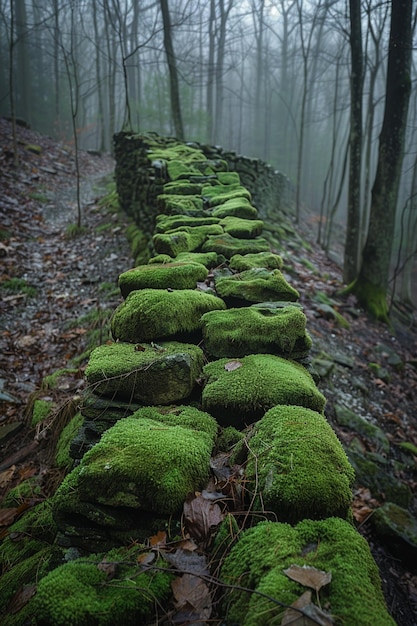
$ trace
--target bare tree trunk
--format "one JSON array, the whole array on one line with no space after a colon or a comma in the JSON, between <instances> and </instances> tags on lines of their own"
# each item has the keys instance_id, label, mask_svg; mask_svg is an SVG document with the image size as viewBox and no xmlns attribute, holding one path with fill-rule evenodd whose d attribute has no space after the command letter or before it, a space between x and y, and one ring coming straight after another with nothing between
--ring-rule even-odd
<instances>
[{"instance_id":1,"label":"bare tree trunk","mask_svg":"<svg viewBox=\"0 0 417 626\"><path fill-rule=\"evenodd\" d=\"M164 39L164 46L169 70L170 82L171 108L175 131L176 136L180 141L184 141L184 130L181 111L178 75L172 39L170 14L167 0L160 0L160 5L163 19Z\"/></svg>"},{"instance_id":2,"label":"bare tree trunk","mask_svg":"<svg viewBox=\"0 0 417 626\"><path fill-rule=\"evenodd\" d=\"M344 253L344 281L348 283L355 279L358 273L360 249L361 184L362 158L362 108L363 86L363 62L361 16L361 0L350 0L350 19L351 85L350 94L351 98L350 113L350 152L348 198L347 229Z\"/></svg>"},{"instance_id":3,"label":"bare tree trunk","mask_svg":"<svg viewBox=\"0 0 417 626\"><path fill-rule=\"evenodd\" d=\"M412 48L411 31L412 0L392 0L391 22L384 119L379 141L378 165L373 187L369 229L364 251L360 273L352 288L361 304L377 319L388 321L388 307L387 302L389 273L394 231L398 191L401 175L409 101L411 90L411 52Z\"/></svg>"}]
</instances>

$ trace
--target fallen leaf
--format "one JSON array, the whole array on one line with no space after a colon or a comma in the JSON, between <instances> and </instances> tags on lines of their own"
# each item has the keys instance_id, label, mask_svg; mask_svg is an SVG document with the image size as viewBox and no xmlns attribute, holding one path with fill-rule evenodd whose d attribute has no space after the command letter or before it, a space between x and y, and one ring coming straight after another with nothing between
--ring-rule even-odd
<instances>
[{"instance_id":1,"label":"fallen leaf","mask_svg":"<svg viewBox=\"0 0 417 626\"><path fill-rule=\"evenodd\" d=\"M27 509L31 507L30 503L25 502L17 507L11 508L0 509L0 526L9 526Z\"/></svg>"},{"instance_id":2,"label":"fallen leaf","mask_svg":"<svg viewBox=\"0 0 417 626\"><path fill-rule=\"evenodd\" d=\"M13 477L16 468L15 464L8 469L0 473L0 487L2 488L7 487L7 486Z\"/></svg>"},{"instance_id":3,"label":"fallen leaf","mask_svg":"<svg viewBox=\"0 0 417 626\"><path fill-rule=\"evenodd\" d=\"M35 594L37 588L35 584L27 584L29 585L24 585L15 593L10 602L7 608L7 613L15 614L21 610L29 601Z\"/></svg>"},{"instance_id":4,"label":"fallen leaf","mask_svg":"<svg viewBox=\"0 0 417 626\"><path fill-rule=\"evenodd\" d=\"M172 553L164 552L160 553L167 562L181 572L203 576L209 574L209 570L206 557L195 552L193 552L179 548Z\"/></svg>"},{"instance_id":5,"label":"fallen leaf","mask_svg":"<svg viewBox=\"0 0 417 626\"><path fill-rule=\"evenodd\" d=\"M332 626L334 623L332 616L315 605L311 601L311 592L306 590L285 612L280 626L311 626L315 625L326 626Z\"/></svg>"},{"instance_id":6,"label":"fallen leaf","mask_svg":"<svg viewBox=\"0 0 417 626\"><path fill-rule=\"evenodd\" d=\"M232 371L238 369L243 365L240 361L234 360L228 362L224 365L224 369L227 371Z\"/></svg>"},{"instance_id":7,"label":"fallen leaf","mask_svg":"<svg viewBox=\"0 0 417 626\"><path fill-rule=\"evenodd\" d=\"M137 557L137 560L138 564L144 567L149 565L156 559L156 555L155 552L148 552L142 554Z\"/></svg>"},{"instance_id":8,"label":"fallen leaf","mask_svg":"<svg viewBox=\"0 0 417 626\"><path fill-rule=\"evenodd\" d=\"M107 578L110 580L115 577L117 566L118 565L114 562L108 562L108 561L104 559L104 560L100 562L97 566L98 569L106 574Z\"/></svg>"},{"instance_id":9,"label":"fallen leaf","mask_svg":"<svg viewBox=\"0 0 417 626\"><path fill-rule=\"evenodd\" d=\"M149 541L150 546L154 548L159 547L165 547L166 543L167 535L165 531L159 531L156 535L152 536Z\"/></svg>"},{"instance_id":10,"label":"fallen leaf","mask_svg":"<svg viewBox=\"0 0 417 626\"><path fill-rule=\"evenodd\" d=\"M205 498L201 494L188 500L184 504L184 515L185 525L189 533L197 542L201 543L204 547L208 546L212 538L212 531L223 521L224 517L218 504Z\"/></svg>"},{"instance_id":11,"label":"fallen leaf","mask_svg":"<svg viewBox=\"0 0 417 626\"><path fill-rule=\"evenodd\" d=\"M331 572L325 572L310 566L305 566L292 565L283 572L291 579L303 585L314 589L318 593L321 588L331 582L332 576Z\"/></svg>"},{"instance_id":12,"label":"fallen leaf","mask_svg":"<svg viewBox=\"0 0 417 626\"><path fill-rule=\"evenodd\" d=\"M175 578L171 585L175 600L175 604L176 608L182 611L185 609L190 609L193 616L193 621L197 619L206 620L210 618L212 610L212 603L210 591L206 583L200 578L194 575L188 574L184 574L183 576Z\"/></svg>"}]
</instances>

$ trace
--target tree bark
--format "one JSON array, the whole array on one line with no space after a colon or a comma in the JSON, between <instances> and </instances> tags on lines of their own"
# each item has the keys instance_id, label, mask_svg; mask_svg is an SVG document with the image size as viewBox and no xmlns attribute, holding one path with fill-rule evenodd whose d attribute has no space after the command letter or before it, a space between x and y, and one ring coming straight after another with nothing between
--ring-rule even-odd
<instances>
[{"instance_id":1,"label":"tree bark","mask_svg":"<svg viewBox=\"0 0 417 626\"><path fill-rule=\"evenodd\" d=\"M395 223L397 199L404 151L405 135L411 86L411 53L412 49L411 32L412 0L392 0L391 21L384 118L379 140L378 164L372 191L372 195L369 230L363 253L361 269L358 277L352 288L359 301L372 316L388 322L388 306L387 302L389 273Z\"/></svg>"},{"instance_id":2,"label":"tree bark","mask_svg":"<svg viewBox=\"0 0 417 626\"><path fill-rule=\"evenodd\" d=\"M169 70L170 84L171 108L175 132L177 139L184 142L184 130L181 111L178 75L171 33L171 22L167 0L160 0L161 12L162 12L164 36L164 46Z\"/></svg>"},{"instance_id":3,"label":"tree bark","mask_svg":"<svg viewBox=\"0 0 417 626\"><path fill-rule=\"evenodd\" d=\"M361 198L362 144L362 113L363 79L364 75L363 68L362 36L361 19L361 0L350 0L350 24L351 80L350 95L351 99L350 114L350 151L347 220L347 229L344 253L344 272L343 277L345 282L349 283L357 277L359 266L360 246Z\"/></svg>"}]
</instances>

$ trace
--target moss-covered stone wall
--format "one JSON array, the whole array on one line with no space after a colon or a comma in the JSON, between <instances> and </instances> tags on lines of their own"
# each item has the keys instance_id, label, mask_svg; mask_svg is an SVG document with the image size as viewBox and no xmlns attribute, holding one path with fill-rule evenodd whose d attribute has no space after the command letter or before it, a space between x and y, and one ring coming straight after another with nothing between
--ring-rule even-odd
<instances>
[{"instance_id":1,"label":"moss-covered stone wall","mask_svg":"<svg viewBox=\"0 0 417 626\"><path fill-rule=\"evenodd\" d=\"M378 573L367 543L352 526L351 503L354 472L340 443L324 415L325 400L310 371L309 352L312 345L298 293L286 279L283 261L267 232L262 203L255 207L252 194L221 154L157 137L116 136L117 178L121 203L143 232L131 238L141 262L118 277L122 300L111 320L112 341L94 349L85 372L87 387L77 419L83 422L69 449L74 465L48 503L43 526L56 535L53 550L35 571L32 561L40 542L4 545L1 556L9 563L3 605L11 600L18 584L38 584L36 595L25 606L21 623L61 625L160 623L153 612L161 609L177 623L210 619L211 612L179 608L172 602L171 579L190 575L188 559L203 558L205 575L209 571L232 595L222 594L214 619L244 626L289 623L285 610L293 603L318 623L334 623L333 618L348 626L394 625L383 600ZM304 579L286 577L284 569L298 568L326 582L310 584L316 591L316 599L306 600ZM173 541L182 557L194 545L184 563L164 552L166 541ZM200 504L204 492L208 508L217 500L216 515ZM195 513L183 516L185 502L189 508L197 500ZM328 615L320 607L319 590L328 585L321 601ZM191 543L185 550L182 539L188 531Z\"/></svg>"}]
</instances>

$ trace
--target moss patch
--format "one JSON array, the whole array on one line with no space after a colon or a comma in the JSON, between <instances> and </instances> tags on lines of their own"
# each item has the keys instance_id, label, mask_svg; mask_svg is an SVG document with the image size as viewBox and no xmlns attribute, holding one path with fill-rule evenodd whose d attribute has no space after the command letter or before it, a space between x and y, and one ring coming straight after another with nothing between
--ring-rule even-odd
<instances>
[{"instance_id":1,"label":"moss patch","mask_svg":"<svg viewBox=\"0 0 417 626\"><path fill-rule=\"evenodd\" d=\"M205 366L204 373L207 382L202 394L203 408L218 419L221 426L234 425L240 428L261 418L267 410L278 404L289 404L303 406L320 412L324 409L325 398L318 390L312 378L305 368L299 364L274 355L259 354L242 357L238 362L225 359L214 361Z\"/></svg>"},{"instance_id":2,"label":"moss patch","mask_svg":"<svg viewBox=\"0 0 417 626\"><path fill-rule=\"evenodd\" d=\"M201 250L204 252L209 252L213 251L221 254L228 259L237 254L252 254L261 252L270 251L269 243L263 238L261 237L249 240L247 239L241 239L233 237L227 233L222 234L224 235L213 235L208 237Z\"/></svg>"},{"instance_id":3,"label":"moss patch","mask_svg":"<svg viewBox=\"0 0 417 626\"><path fill-rule=\"evenodd\" d=\"M250 200L245 197L235 197L230 199L215 207L212 213L213 217L222 219L229 216L233 216L245 219L256 219L258 212L256 208L252 206Z\"/></svg>"},{"instance_id":4,"label":"moss patch","mask_svg":"<svg viewBox=\"0 0 417 626\"><path fill-rule=\"evenodd\" d=\"M246 219L242 219L237 217L229 216L222 219L220 223L225 232L237 238L250 239L258 236L262 233L264 224L262 220Z\"/></svg>"},{"instance_id":5,"label":"moss patch","mask_svg":"<svg viewBox=\"0 0 417 626\"><path fill-rule=\"evenodd\" d=\"M305 408L296 406L275 406L255 425L250 440L250 454L246 470L249 492L257 485L259 500L266 509L275 513L279 521L297 522L304 518L321 519L332 516L347 517L352 498L351 488L354 478L354 472L338 439L323 415Z\"/></svg>"},{"instance_id":6,"label":"moss patch","mask_svg":"<svg viewBox=\"0 0 417 626\"><path fill-rule=\"evenodd\" d=\"M263 268L255 268L230 276L223 276L215 277L215 285L218 295L223 298L235 298L252 302L283 301L295 301L299 299L299 294L286 280L279 270L267 270Z\"/></svg>"},{"instance_id":7,"label":"moss patch","mask_svg":"<svg viewBox=\"0 0 417 626\"><path fill-rule=\"evenodd\" d=\"M126 298L131 291L145 288L162 289L193 289L198 281L204 281L208 274L206 267L200 264L195 263L191 263L171 262L173 263L153 264L140 266L123 273L119 277L119 286L123 297Z\"/></svg>"},{"instance_id":8,"label":"moss patch","mask_svg":"<svg viewBox=\"0 0 417 626\"><path fill-rule=\"evenodd\" d=\"M100 346L93 351L86 369L85 374L87 381L96 394L149 404L169 404L182 400L190 395L201 372L203 364L203 354L200 348L192 344L184 344L177 342L165 342L157 346L145 344L139 346L129 343L120 342Z\"/></svg>"},{"instance_id":9,"label":"moss patch","mask_svg":"<svg viewBox=\"0 0 417 626\"><path fill-rule=\"evenodd\" d=\"M84 421L81 413L77 413L63 430L59 438L56 448L55 463L61 469L69 470L73 464L73 460L69 455L71 443L77 434Z\"/></svg>"},{"instance_id":10,"label":"moss patch","mask_svg":"<svg viewBox=\"0 0 417 626\"><path fill-rule=\"evenodd\" d=\"M243 255L237 254L230 259L230 268L235 271L240 272L258 267L270 269L282 269L283 263L281 256L268 252L263 252L256 254L249 254Z\"/></svg>"},{"instance_id":11,"label":"moss patch","mask_svg":"<svg viewBox=\"0 0 417 626\"><path fill-rule=\"evenodd\" d=\"M93 624L100 626L122 625L136 623L145 623L155 612L155 607L165 601L169 595L172 576L164 571L164 562L158 560L157 565L161 571L153 570L144 572L136 562L140 552L140 546L129 550L125 549L114 550L105 555L94 555L88 558L80 558L56 568L40 581L36 595L32 601L32 610L39 622L59 626ZM108 566L99 567L100 562ZM108 574L111 568L112 575Z\"/></svg>"},{"instance_id":12,"label":"moss patch","mask_svg":"<svg viewBox=\"0 0 417 626\"><path fill-rule=\"evenodd\" d=\"M348 523L340 519L332 518L323 521L304 520L294 528L286 524L261 521L256 527L245 532L227 557L221 571L221 578L226 584L243 586L266 594L289 606L307 589L286 576L283 571L292 565L309 566L332 574L332 581L320 591L321 604L336 618L346 625L377 626L395 626L395 622L388 614L382 594L378 570L365 539ZM285 609L254 593L234 589L226 595L223 605L227 615L227 623L243 626L280 626Z\"/></svg>"},{"instance_id":13,"label":"moss patch","mask_svg":"<svg viewBox=\"0 0 417 626\"><path fill-rule=\"evenodd\" d=\"M239 357L255 353L272 353L291 358L300 358L307 355L312 344L311 339L306 331L306 318L301 309L292 305L273 308L260 306L254 307L245 307L223 311L214 311L204 314L202 318L205 347L209 353L218 358L223 357Z\"/></svg>"},{"instance_id":14,"label":"moss patch","mask_svg":"<svg viewBox=\"0 0 417 626\"><path fill-rule=\"evenodd\" d=\"M193 290L184 290L170 291L150 289L131 292L123 303L116 310L111 321L111 329L113 337L118 340L131 342L146 341L153 341L180 333L191 333L201 328L201 315L210 310L227 308L225 304L219 297Z\"/></svg>"}]
</instances>

